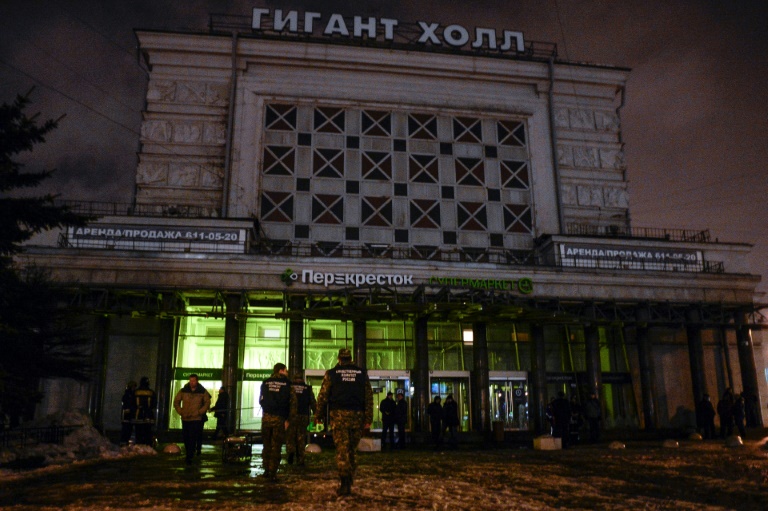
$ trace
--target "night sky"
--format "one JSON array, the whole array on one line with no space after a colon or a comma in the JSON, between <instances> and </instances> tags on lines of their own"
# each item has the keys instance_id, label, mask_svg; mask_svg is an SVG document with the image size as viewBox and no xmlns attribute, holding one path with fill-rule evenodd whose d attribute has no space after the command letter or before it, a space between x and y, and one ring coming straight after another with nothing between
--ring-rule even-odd
<instances>
[{"instance_id":1,"label":"night sky","mask_svg":"<svg viewBox=\"0 0 768 511\"><path fill-rule=\"evenodd\" d=\"M131 202L133 194L141 118L148 76L138 61L133 28L206 31L210 12L249 15L253 7L395 18L402 23L418 21L522 31L527 40L557 42L560 59L613 65L632 68L621 116L630 190L630 213L633 227L709 229L714 240L754 244L751 272L768 277L768 142L768 3L764 0L665 0L584 1L580 0L438 1L225 1L164 0L112 2L92 0L3 0L0 4L0 102L6 102L35 86L32 110L47 119L66 115L57 131L26 160L29 169L58 168L45 188L67 199ZM758 289L768 291L766 281Z\"/></svg>"}]
</instances>

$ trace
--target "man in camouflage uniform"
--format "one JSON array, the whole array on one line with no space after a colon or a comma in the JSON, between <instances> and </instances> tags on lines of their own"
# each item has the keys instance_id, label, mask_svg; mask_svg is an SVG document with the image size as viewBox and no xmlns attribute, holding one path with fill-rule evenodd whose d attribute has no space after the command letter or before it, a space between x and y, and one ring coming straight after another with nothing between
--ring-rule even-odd
<instances>
[{"instance_id":1,"label":"man in camouflage uniform","mask_svg":"<svg viewBox=\"0 0 768 511\"><path fill-rule=\"evenodd\" d=\"M325 373L317 403L316 421L321 424L324 419L324 409L328 407L333 438L336 449L337 468L340 480L340 485L336 494L340 496L351 494L351 488L356 467L355 452L364 430L370 429L373 418L373 392L366 372L352 362L350 349L340 349L338 355L338 364Z\"/></svg>"},{"instance_id":2,"label":"man in camouflage uniform","mask_svg":"<svg viewBox=\"0 0 768 511\"><path fill-rule=\"evenodd\" d=\"M263 382L261 386L260 403L263 409L262 426L262 435L263 447L262 456L264 472L263 476L272 481L276 480L277 471L281 460L281 452L282 446L285 441L285 434L289 424L289 417L296 414L296 394L291 390L291 386L286 365L282 363L278 363L274 366L272 375Z\"/></svg>"},{"instance_id":3,"label":"man in camouflage uniform","mask_svg":"<svg viewBox=\"0 0 768 511\"><path fill-rule=\"evenodd\" d=\"M304 466L305 462L305 449L307 430L310 420L310 414L316 412L316 400L311 386L304 382L301 371L293 371L291 387L296 396L297 402L297 414L290 417L286 443L288 456L288 464L292 464L295 458L298 466Z\"/></svg>"}]
</instances>

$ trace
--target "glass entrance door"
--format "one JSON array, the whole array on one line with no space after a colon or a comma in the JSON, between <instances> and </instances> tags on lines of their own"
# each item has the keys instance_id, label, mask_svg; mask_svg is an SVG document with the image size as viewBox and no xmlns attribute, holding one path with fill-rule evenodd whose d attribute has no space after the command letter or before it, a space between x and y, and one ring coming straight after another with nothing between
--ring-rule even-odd
<instances>
[{"instance_id":1,"label":"glass entrance door","mask_svg":"<svg viewBox=\"0 0 768 511\"><path fill-rule=\"evenodd\" d=\"M436 396L440 396L444 404L447 395L451 395L458 405L459 425L459 431L465 432L471 430L471 412L469 386L469 374L467 371L465 376L458 376L454 374L441 374L441 372L435 371L431 373L430 384L430 402L432 402ZM460 373L458 372L444 372L447 373Z\"/></svg>"},{"instance_id":2,"label":"glass entrance door","mask_svg":"<svg viewBox=\"0 0 768 511\"><path fill-rule=\"evenodd\" d=\"M505 430L528 430L528 411L527 398L528 394L527 373L523 372L505 372L490 375L490 400L492 421L503 421Z\"/></svg>"},{"instance_id":3,"label":"glass entrance door","mask_svg":"<svg viewBox=\"0 0 768 511\"><path fill-rule=\"evenodd\" d=\"M410 375L409 371L391 371L369 370L368 373L373 392L373 415L374 419L370 430L380 432L383 428L383 424L379 408L381 401L386 398L388 392L392 392L395 396L399 388L403 392L410 407ZM406 427L406 431L410 430L410 420ZM411 415L409 409L408 418Z\"/></svg>"}]
</instances>

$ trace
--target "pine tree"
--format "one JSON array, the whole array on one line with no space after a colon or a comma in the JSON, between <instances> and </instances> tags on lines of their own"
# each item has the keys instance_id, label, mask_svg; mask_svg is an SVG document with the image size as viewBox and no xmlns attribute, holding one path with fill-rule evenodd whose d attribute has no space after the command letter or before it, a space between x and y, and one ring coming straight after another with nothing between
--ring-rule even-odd
<instances>
[{"instance_id":1,"label":"pine tree","mask_svg":"<svg viewBox=\"0 0 768 511\"><path fill-rule=\"evenodd\" d=\"M22 243L41 231L69 225L84 225L90 218L82 216L54 203L55 195L23 195L22 191L35 188L52 175L53 170L25 172L24 165L15 159L22 153L32 151L35 145L44 142L46 135L57 127L60 119L38 122L39 115L26 116L25 109L30 103L30 94L16 96L14 103L0 105L0 348L3 354L0 358L0 406L15 419L31 417L35 404L41 397L38 388L39 379L45 377L64 377L83 380L88 378L90 369L88 352L90 342L73 323L74 318L58 307L61 293L46 271L37 267L19 268L14 266L12 256L22 251Z\"/></svg>"},{"instance_id":2,"label":"pine tree","mask_svg":"<svg viewBox=\"0 0 768 511\"><path fill-rule=\"evenodd\" d=\"M12 104L3 103L0 107L0 258L18 252L22 243L41 231L68 225L82 225L87 219L70 211L65 207L54 205L55 195L49 194L38 196L22 196L17 193L23 189L34 188L50 177L55 170L47 170L35 172L22 172L25 166L15 159L20 153L32 151L36 144L45 142L45 136L57 127L60 119L54 120L50 119L38 124L39 113L29 117L23 112L30 102L30 92L25 95L18 95Z\"/></svg>"}]
</instances>

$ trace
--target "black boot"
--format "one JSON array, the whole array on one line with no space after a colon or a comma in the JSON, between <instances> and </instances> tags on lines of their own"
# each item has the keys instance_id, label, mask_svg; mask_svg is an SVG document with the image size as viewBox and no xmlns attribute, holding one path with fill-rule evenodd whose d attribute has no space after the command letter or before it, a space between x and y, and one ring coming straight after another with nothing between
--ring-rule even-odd
<instances>
[{"instance_id":1,"label":"black boot","mask_svg":"<svg viewBox=\"0 0 768 511\"><path fill-rule=\"evenodd\" d=\"M336 492L338 496L343 496L351 494L351 487L352 481L351 477L347 476L340 476L340 485Z\"/></svg>"}]
</instances>

